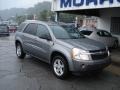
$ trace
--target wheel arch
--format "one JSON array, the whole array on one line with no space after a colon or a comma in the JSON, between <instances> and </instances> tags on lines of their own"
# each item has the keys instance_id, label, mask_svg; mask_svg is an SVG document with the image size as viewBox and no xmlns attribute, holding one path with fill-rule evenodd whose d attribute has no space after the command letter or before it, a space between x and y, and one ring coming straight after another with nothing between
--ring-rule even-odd
<instances>
[{"instance_id":1,"label":"wheel arch","mask_svg":"<svg viewBox=\"0 0 120 90\"><path fill-rule=\"evenodd\" d=\"M62 53L63 52L57 51L53 51L50 57L50 64L52 64L52 59L53 61L54 56L58 55L62 56L66 61L69 69L69 62L67 56Z\"/></svg>"},{"instance_id":2,"label":"wheel arch","mask_svg":"<svg viewBox=\"0 0 120 90\"><path fill-rule=\"evenodd\" d=\"M16 47L17 43L20 43L23 47L23 43L21 38L19 37L15 37L15 45Z\"/></svg>"},{"instance_id":3,"label":"wheel arch","mask_svg":"<svg viewBox=\"0 0 120 90\"><path fill-rule=\"evenodd\" d=\"M18 40L15 41L15 45L16 47L17 43L21 43L20 44L22 43Z\"/></svg>"}]
</instances>

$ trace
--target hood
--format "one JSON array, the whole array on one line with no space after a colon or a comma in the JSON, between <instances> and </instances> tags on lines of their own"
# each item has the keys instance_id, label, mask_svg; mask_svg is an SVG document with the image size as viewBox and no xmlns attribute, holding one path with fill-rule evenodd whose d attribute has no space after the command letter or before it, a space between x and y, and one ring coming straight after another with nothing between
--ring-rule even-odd
<instances>
[{"instance_id":1,"label":"hood","mask_svg":"<svg viewBox=\"0 0 120 90\"><path fill-rule=\"evenodd\" d=\"M88 51L92 50L96 50L105 49L105 45L102 44L102 43L86 38L83 38L79 39L72 39L60 40L64 46L74 48L72 47L77 48L78 48Z\"/></svg>"}]
</instances>

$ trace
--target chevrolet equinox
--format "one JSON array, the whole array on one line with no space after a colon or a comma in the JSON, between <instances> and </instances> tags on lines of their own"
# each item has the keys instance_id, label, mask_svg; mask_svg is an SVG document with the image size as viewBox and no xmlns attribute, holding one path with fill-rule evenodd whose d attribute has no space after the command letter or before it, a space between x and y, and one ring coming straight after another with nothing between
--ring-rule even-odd
<instances>
[{"instance_id":1,"label":"chevrolet equinox","mask_svg":"<svg viewBox=\"0 0 120 90\"><path fill-rule=\"evenodd\" d=\"M106 46L96 41L89 39L85 37L76 30L69 32L61 27L55 23L51 22L46 22L33 20L29 20L24 22L19 26L18 32L17 30L15 37L16 53L18 57L18 58L22 59L28 54L34 57L38 58L43 61L50 64L52 68L52 70L54 74L57 78L63 79L67 76L69 72L78 72L76 73L91 71L98 71L103 69L108 66L111 62L110 58L110 54Z\"/></svg>"}]
</instances>

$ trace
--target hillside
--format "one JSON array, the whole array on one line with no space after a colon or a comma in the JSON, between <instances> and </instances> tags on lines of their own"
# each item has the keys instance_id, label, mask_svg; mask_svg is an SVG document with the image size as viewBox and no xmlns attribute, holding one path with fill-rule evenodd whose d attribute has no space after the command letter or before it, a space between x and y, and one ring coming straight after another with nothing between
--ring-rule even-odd
<instances>
[{"instance_id":1,"label":"hillside","mask_svg":"<svg viewBox=\"0 0 120 90\"><path fill-rule=\"evenodd\" d=\"M13 8L4 10L0 10L0 17L5 20L9 19L9 18L17 15L21 15L30 14L39 13L44 10L50 10L51 8L51 2L48 2L46 1L44 2L36 4L34 7L27 8L29 9L21 8Z\"/></svg>"}]
</instances>

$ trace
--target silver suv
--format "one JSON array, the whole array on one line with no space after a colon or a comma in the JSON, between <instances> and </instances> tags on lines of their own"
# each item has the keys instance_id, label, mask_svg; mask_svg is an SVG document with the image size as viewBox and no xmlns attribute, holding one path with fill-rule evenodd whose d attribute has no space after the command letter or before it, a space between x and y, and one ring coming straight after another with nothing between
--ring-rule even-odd
<instances>
[{"instance_id":1,"label":"silver suv","mask_svg":"<svg viewBox=\"0 0 120 90\"><path fill-rule=\"evenodd\" d=\"M55 76L61 79L63 79L67 76L70 71L73 72L79 72L94 71L101 70L107 66L111 63L110 58L110 54L107 48L102 44L93 40L86 38L77 31L73 30L72 32L67 32L67 30L63 29L63 28L56 24L51 22L47 22L37 21L29 20L31 21L26 21L21 24L17 32L16 33L15 39L16 51L18 58L22 59L24 58L26 54L28 54L40 59L41 60L50 64L52 67L53 72Z\"/></svg>"}]
</instances>

